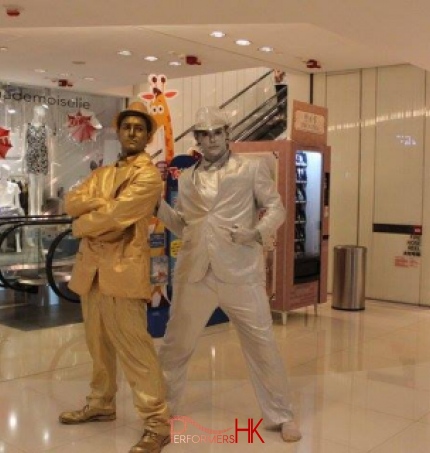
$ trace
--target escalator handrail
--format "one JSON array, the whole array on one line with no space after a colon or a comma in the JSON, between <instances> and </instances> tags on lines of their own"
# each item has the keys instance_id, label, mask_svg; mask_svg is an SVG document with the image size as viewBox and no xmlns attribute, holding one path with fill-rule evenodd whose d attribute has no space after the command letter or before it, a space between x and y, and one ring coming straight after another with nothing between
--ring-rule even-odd
<instances>
[{"instance_id":1,"label":"escalator handrail","mask_svg":"<svg viewBox=\"0 0 430 453\"><path fill-rule=\"evenodd\" d=\"M244 141L247 139L255 132L273 118L277 115L277 110L275 109L257 118L249 125L249 127L242 131L236 136L232 137L232 141L238 142L239 141Z\"/></svg>"},{"instance_id":2,"label":"escalator handrail","mask_svg":"<svg viewBox=\"0 0 430 453\"><path fill-rule=\"evenodd\" d=\"M11 226L0 232L0 250L2 247L3 243L8 236L15 230L22 227L29 226L59 225L66 224L70 224L72 221L71 217L66 219L48 220L43 221L39 220L29 221L25 221L18 223L14 223L12 222ZM32 285L14 284L9 283L4 276L0 265L0 282L2 286L13 290L20 291L28 292Z\"/></svg>"},{"instance_id":3,"label":"escalator handrail","mask_svg":"<svg viewBox=\"0 0 430 453\"><path fill-rule=\"evenodd\" d=\"M14 223L31 219L39 220L45 219L62 218L69 217L65 214L61 214L57 215L41 215L29 216L25 215L17 216L10 216L0 217L0 225L6 224L11 222L15 222Z\"/></svg>"},{"instance_id":4,"label":"escalator handrail","mask_svg":"<svg viewBox=\"0 0 430 453\"><path fill-rule=\"evenodd\" d=\"M241 90L237 93L231 98L220 105L219 108L222 109L224 108L231 103L241 96L246 92L273 73L275 71L272 69L267 72L258 78L253 82L243 89Z\"/></svg>"},{"instance_id":5,"label":"escalator handrail","mask_svg":"<svg viewBox=\"0 0 430 453\"><path fill-rule=\"evenodd\" d=\"M253 82L243 89L237 93L232 97L223 103L217 108L222 109L224 108L233 102L254 86L274 72L273 68L258 78ZM176 143L188 134L193 131L194 125L193 125L187 129L175 138L174 141Z\"/></svg>"},{"instance_id":6,"label":"escalator handrail","mask_svg":"<svg viewBox=\"0 0 430 453\"><path fill-rule=\"evenodd\" d=\"M3 274L2 270L0 265L0 280L2 287L10 289L17 291L26 292L30 292L31 285L24 285L17 283L13 284L8 281ZM22 222L18 224L14 224L0 233L0 249L1 249L4 241L9 235L11 232L26 224Z\"/></svg>"},{"instance_id":7,"label":"escalator handrail","mask_svg":"<svg viewBox=\"0 0 430 453\"><path fill-rule=\"evenodd\" d=\"M80 301L80 298L75 299L63 293L55 280L53 273L53 265L54 257L56 249L59 244L64 238L72 232L71 227L63 232L56 236L54 240L50 245L46 258L46 274L49 285L56 295L61 298L75 303Z\"/></svg>"},{"instance_id":8,"label":"escalator handrail","mask_svg":"<svg viewBox=\"0 0 430 453\"><path fill-rule=\"evenodd\" d=\"M276 94L269 98L257 107L240 121L231 127L230 130L233 131L238 127L244 123L250 118L260 111L270 103L273 99L277 98ZM272 106L278 108L279 103L277 103ZM282 101L283 104L286 101Z\"/></svg>"}]
</instances>

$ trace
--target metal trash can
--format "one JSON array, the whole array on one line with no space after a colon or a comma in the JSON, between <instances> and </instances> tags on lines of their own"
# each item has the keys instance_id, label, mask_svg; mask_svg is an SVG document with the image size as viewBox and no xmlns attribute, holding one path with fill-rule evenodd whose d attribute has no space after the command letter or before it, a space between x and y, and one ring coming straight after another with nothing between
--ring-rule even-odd
<instances>
[{"instance_id":1,"label":"metal trash can","mask_svg":"<svg viewBox=\"0 0 430 453\"><path fill-rule=\"evenodd\" d=\"M334 262L333 281L332 304L332 308L336 309L356 311L365 309L365 284L366 262L366 255L367 251L366 247L349 245L334 246Z\"/></svg>"}]
</instances>

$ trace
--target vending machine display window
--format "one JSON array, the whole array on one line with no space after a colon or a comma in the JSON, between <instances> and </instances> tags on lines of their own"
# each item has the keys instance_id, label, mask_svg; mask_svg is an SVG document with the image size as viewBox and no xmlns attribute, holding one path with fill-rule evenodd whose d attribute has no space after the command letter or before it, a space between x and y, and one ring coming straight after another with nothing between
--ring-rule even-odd
<instances>
[{"instance_id":1,"label":"vending machine display window","mask_svg":"<svg viewBox=\"0 0 430 453\"><path fill-rule=\"evenodd\" d=\"M296 169L295 202L294 267L294 283L302 283L317 280L320 274L321 250L321 221L322 179L323 169L322 154L319 152L304 150L298 150L295 155Z\"/></svg>"}]
</instances>

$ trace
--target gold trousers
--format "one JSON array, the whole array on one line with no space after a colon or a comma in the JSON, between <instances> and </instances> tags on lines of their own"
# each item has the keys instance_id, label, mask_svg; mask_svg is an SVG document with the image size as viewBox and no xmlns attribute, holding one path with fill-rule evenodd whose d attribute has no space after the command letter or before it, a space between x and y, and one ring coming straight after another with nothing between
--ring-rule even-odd
<instances>
[{"instance_id":1,"label":"gold trousers","mask_svg":"<svg viewBox=\"0 0 430 453\"><path fill-rule=\"evenodd\" d=\"M117 390L116 377L116 359L117 355L133 393L134 405L147 428L162 434L170 432L169 413L165 399L166 390L165 384L152 338L147 330L146 304L144 300L111 297L101 294L97 283L94 283L89 293L81 299L87 345L93 361L93 372L91 384L92 391L86 400L90 407L115 410L115 395Z\"/></svg>"}]
</instances>

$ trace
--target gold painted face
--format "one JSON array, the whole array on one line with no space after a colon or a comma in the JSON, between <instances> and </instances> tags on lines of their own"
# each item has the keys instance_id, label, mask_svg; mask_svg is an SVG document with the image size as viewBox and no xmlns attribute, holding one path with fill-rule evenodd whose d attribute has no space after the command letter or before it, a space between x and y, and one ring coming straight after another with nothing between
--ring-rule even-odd
<instances>
[{"instance_id":1,"label":"gold painted face","mask_svg":"<svg viewBox=\"0 0 430 453\"><path fill-rule=\"evenodd\" d=\"M146 146L150 139L150 135L148 134L146 122L142 117L136 116L127 116L122 122L118 131L118 138L120 142L123 156L130 156L144 152Z\"/></svg>"}]
</instances>

